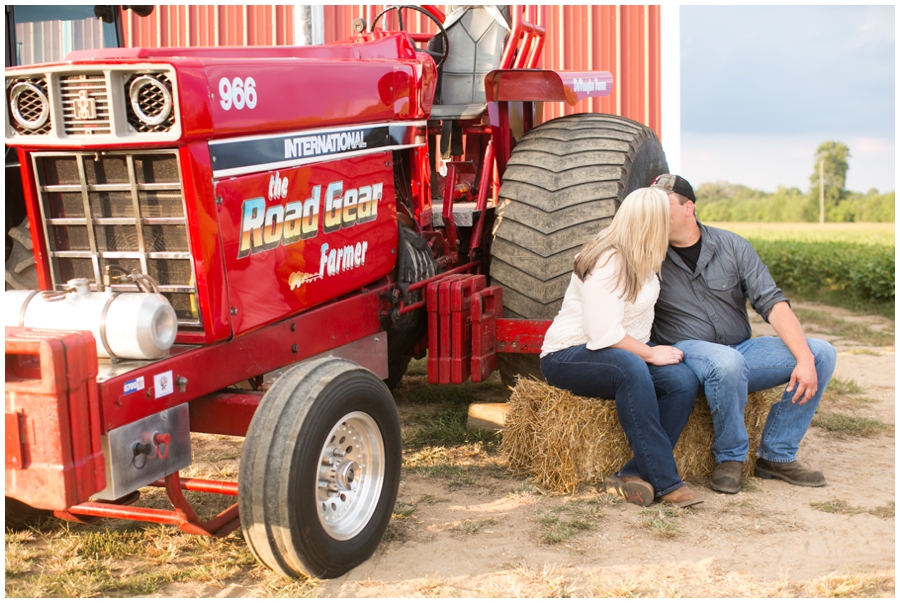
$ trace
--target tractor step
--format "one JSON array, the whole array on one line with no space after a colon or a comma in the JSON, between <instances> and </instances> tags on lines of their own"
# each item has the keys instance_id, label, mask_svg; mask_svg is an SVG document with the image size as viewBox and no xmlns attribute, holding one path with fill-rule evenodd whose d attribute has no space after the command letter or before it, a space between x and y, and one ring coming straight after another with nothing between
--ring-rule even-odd
<instances>
[{"instance_id":1,"label":"tractor step","mask_svg":"<svg viewBox=\"0 0 900 603\"><path fill-rule=\"evenodd\" d=\"M476 213L476 202L453 203L453 214L454 222L457 227L472 227L477 218ZM432 202L432 222L434 227L440 227L444 226L442 213L443 209L443 202Z\"/></svg>"}]
</instances>

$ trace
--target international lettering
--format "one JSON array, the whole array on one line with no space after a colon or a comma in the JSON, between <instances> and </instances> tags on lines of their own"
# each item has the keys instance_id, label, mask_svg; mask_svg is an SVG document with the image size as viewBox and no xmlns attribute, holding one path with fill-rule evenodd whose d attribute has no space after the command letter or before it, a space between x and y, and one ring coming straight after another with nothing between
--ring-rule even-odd
<instances>
[{"instance_id":1,"label":"international lettering","mask_svg":"<svg viewBox=\"0 0 900 603\"><path fill-rule=\"evenodd\" d=\"M285 159L312 157L334 153L352 151L367 148L363 130L354 130L335 133L288 138L284 140L285 150Z\"/></svg>"}]
</instances>

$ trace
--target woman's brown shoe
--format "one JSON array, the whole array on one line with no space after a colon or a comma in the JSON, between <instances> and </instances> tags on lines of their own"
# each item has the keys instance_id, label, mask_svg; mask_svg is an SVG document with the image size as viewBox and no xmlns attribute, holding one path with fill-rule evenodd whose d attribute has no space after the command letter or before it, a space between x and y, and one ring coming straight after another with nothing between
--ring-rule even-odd
<instances>
[{"instance_id":1,"label":"woman's brown shoe","mask_svg":"<svg viewBox=\"0 0 900 603\"><path fill-rule=\"evenodd\" d=\"M648 506L653 502L654 496L654 490L650 484L635 476L631 476L619 478L614 475L610 475L605 480L605 488L608 493L620 496L629 502L642 506Z\"/></svg>"},{"instance_id":2,"label":"woman's brown shoe","mask_svg":"<svg viewBox=\"0 0 900 603\"><path fill-rule=\"evenodd\" d=\"M682 508L690 506L704 502L704 498L686 486L682 486L676 490L669 493L659 498L664 503L673 505L677 507Z\"/></svg>"}]
</instances>

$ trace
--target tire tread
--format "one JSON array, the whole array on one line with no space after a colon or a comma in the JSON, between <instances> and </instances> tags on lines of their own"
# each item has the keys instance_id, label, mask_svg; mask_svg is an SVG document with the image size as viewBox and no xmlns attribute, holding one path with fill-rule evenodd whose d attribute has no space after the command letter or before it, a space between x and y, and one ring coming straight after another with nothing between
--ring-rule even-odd
<instances>
[{"instance_id":1,"label":"tire tread","mask_svg":"<svg viewBox=\"0 0 900 603\"><path fill-rule=\"evenodd\" d=\"M608 225L625 196L637 188L650 185L652 178L668 169L657 136L648 127L624 117L600 114L577 114L554 119L531 130L517 144L509 160L500 190L491 253L491 280L503 288L504 317L552 320L558 313L569 282L575 256L582 245ZM537 355L500 354L501 379L512 386L516 374L526 374L541 378Z\"/></svg>"}]
</instances>

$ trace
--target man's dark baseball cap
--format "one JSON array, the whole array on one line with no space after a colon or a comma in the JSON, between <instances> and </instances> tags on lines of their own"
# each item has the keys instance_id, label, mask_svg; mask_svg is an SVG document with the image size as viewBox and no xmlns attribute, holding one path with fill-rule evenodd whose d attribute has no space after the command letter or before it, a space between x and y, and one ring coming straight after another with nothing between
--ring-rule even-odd
<instances>
[{"instance_id":1,"label":"man's dark baseball cap","mask_svg":"<svg viewBox=\"0 0 900 603\"><path fill-rule=\"evenodd\" d=\"M688 181L678 175L670 174L663 174L656 177L652 183L651 188L658 188L668 193L678 193L691 201L696 202L695 194L692 187Z\"/></svg>"}]
</instances>

